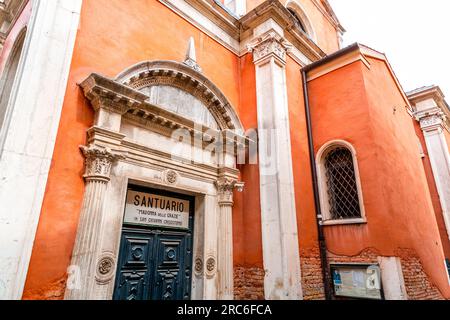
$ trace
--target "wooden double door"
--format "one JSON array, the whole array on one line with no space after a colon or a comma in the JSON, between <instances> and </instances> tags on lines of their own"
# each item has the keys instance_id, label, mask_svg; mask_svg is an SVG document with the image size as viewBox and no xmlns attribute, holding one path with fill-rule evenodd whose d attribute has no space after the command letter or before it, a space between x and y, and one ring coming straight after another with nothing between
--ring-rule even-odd
<instances>
[{"instance_id":1,"label":"wooden double door","mask_svg":"<svg viewBox=\"0 0 450 320\"><path fill-rule=\"evenodd\" d=\"M114 294L113 299L118 300L189 300L191 293L192 265L192 240L193 218L194 199L186 196L149 189L141 190L153 194L160 194L174 198L188 200L190 203L189 230L182 230L160 227L132 225L124 224L122 232Z\"/></svg>"}]
</instances>

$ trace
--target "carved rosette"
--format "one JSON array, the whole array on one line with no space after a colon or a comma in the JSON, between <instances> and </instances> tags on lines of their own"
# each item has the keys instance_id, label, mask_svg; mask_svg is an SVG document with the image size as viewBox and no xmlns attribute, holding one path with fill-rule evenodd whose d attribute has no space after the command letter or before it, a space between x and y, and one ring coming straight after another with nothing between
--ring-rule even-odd
<instances>
[{"instance_id":1,"label":"carved rosette","mask_svg":"<svg viewBox=\"0 0 450 320\"><path fill-rule=\"evenodd\" d=\"M95 146L80 146L80 150L81 149L86 159L85 162L86 165L84 178L88 181L92 181L93 180L107 183L110 179L110 174L112 165L117 161L124 158L124 156L113 152L107 148L102 148Z\"/></svg>"},{"instance_id":2,"label":"carved rosette","mask_svg":"<svg viewBox=\"0 0 450 320\"><path fill-rule=\"evenodd\" d=\"M244 183L242 182L238 182L237 180L229 178L219 178L221 179L217 180L215 184L217 188L218 192L218 199L219 205L224 206L226 205L231 206L233 205L233 192L235 189L239 192L243 192Z\"/></svg>"},{"instance_id":3,"label":"carved rosette","mask_svg":"<svg viewBox=\"0 0 450 320\"><path fill-rule=\"evenodd\" d=\"M266 59L270 57L274 57L278 60L284 64L286 63L286 53L290 51L292 47L284 38L274 31L269 31L264 35L258 38L250 44L248 46L248 51L253 53L254 61L255 64L259 63Z\"/></svg>"},{"instance_id":4,"label":"carved rosette","mask_svg":"<svg viewBox=\"0 0 450 320\"><path fill-rule=\"evenodd\" d=\"M213 278L216 273L216 261L215 257L211 256L209 256L206 261L205 272L208 279Z\"/></svg>"},{"instance_id":5,"label":"carved rosette","mask_svg":"<svg viewBox=\"0 0 450 320\"><path fill-rule=\"evenodd\" d=\"M114 257L112 254L104 254L99 260L97 264L96 273L96 279L98 283L107 283L111 281L113 277L114 273L115 262Z\"/></svg>"},{"instance_id":6,"label":"carved rosette","mask_svg":"<svg viewBox=\"0 0 450 320\"><path fill-rule=\"evenodd\" d=\"M163 179L165 183L171 185L175 185L178 183L179 179L179 175L176 171L172 170L165 170L163 174Z\"/></svg>"}]
</instances>

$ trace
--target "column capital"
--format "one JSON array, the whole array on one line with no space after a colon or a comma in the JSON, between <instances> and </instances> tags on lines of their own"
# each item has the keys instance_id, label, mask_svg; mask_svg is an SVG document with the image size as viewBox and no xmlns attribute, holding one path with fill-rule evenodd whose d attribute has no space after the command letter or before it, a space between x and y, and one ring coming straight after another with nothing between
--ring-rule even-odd
<instances>
[{"instance_id":1,"label":"column capital","mask_svg":"<svg viewBox=\"0 0 450 320\"><path fill-rule=\"evenodd\" d=\"M425 132L433 131L442 128L446 120L445 114L442 112L440 108L434 108L430 110L427 110L427 112L417 112L415 115L416 120L419 121L422 130Z\"/></svg>"},{"instance_id":2,"label":"column capital","mask_svg":"<svg viewBox=\"0 0 450 320\"><path fill-rule=\"evenodd\" d=\"M215 183L216 187L218 191L218 199L219 205L224 206L226 205L231 206L233 205L233 192L235 189L239 192L242 192L244 187L244 183L232 178L224 177L220 177Z\"/></svg>"},{"instance_id":3,"label":"column capital","mask_svg":"<svg viewBox=\"0 0 450 320\"><path fill-rule=\"evenodd\" d=\"M126 157L121 154L112 151L108 148L104 148L92 145L88 146L79 146L85 157L85 165L86 165L84 178L88 181L92 180L97 181L105 182L109 182L110 178L110 173L112 165L117 161Z\"/></svg>"},{"instance_id":4,"label":"column capital","mask_svg":"<svg viewBox=\"0 0 450 320\"><path fill-rule=\"evenodd\" d=\"M292 47L284 37L277 32L275 30L271 29L251 42L247 47L249 52L253 52L254 62L256 64L260 64L264 62L268 59L273 57L278 61L284 65L286 62L286 53L290 51Z\"/></svg>"}]
</instances>

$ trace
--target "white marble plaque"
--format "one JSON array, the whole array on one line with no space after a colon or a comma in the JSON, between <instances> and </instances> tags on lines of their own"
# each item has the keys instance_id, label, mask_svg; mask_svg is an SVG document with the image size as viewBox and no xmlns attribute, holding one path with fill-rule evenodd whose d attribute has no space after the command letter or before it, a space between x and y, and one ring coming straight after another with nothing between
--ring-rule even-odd
<instances>
[{"instance_id":1,"label":"white marble plaque","mask_svg":"<svg viewBox=\"0 0 450 320\"><path fill-rule=\"evenodd\" d=\"M129 190L127 194L124 222L126 224L140 225L147 226L183 229L189 229L189 222L190 202L187 200L164 196L151 193L148 193Z\"/></svg>"}]
</instances>

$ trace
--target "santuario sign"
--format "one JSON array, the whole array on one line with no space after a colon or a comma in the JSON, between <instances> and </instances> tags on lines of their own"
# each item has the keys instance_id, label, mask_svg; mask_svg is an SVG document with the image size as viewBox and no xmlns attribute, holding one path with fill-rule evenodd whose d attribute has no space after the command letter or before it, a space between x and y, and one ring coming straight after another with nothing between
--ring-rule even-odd
<instances>
[{"instance_id":1,"label":"santuario sign","mask_svg":"<svg viewBox=\"0 0 450 320\"><path fill-rule=\"evenodd\" d=\"M128 190L126 201L124 223L127 224L147 226L161 227L183 229L189 229L189 219L190 203L186 200L149 193L145 193L131 190Z\"/></svg>"}]
</instances>

